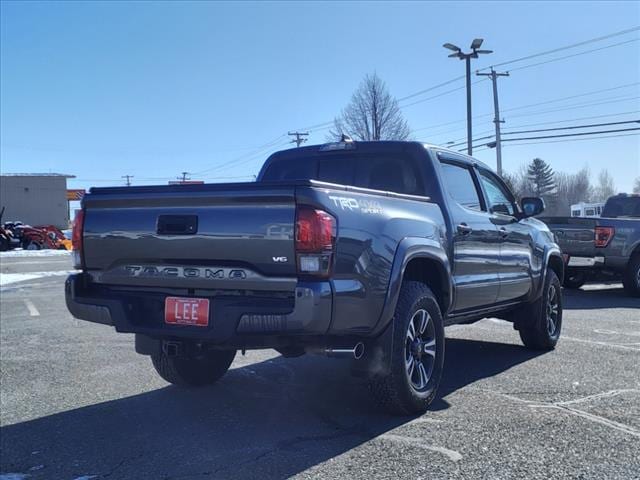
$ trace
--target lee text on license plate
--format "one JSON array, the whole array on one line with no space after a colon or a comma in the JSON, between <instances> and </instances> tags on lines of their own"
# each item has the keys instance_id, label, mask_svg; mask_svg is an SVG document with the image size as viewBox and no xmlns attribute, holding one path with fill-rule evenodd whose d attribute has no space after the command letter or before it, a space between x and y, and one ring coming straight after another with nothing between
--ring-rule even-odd
<instances>
[{"instance_id":1,"label":"lee text on license plate","mask_svg":"<svg viewBox=\"0 0 640 480\"><path fill-rule=\"evenodd\" d=\"M167 297L165 300L165 323L169 324L178 325L208 326L209 322L209 299L173 297Z\"/></svg>"}]
</instances>

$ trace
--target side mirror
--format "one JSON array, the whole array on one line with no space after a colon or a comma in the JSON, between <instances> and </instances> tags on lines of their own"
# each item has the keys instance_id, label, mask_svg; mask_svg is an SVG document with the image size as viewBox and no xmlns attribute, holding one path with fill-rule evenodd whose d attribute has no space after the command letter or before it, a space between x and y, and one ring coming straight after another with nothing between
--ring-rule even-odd
<instances>
[{"instance_id":1,"label":"side mirror","mask_svg":"<svg viewBox=\"0 0 640 480\"><path fill-rule=\"evenodd\" d=\"M543 199L538 197L523 197L520 202L523 213L525 218L534 216L544 212L545 206Z\"/></svg>"}]
</instances>

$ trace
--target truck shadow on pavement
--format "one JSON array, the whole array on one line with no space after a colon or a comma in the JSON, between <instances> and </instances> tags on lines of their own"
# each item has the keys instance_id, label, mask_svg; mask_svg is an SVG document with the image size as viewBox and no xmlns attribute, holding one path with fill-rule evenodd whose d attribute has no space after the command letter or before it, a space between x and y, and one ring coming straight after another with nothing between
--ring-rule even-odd
<instances>
[{"instance_id":1,"label":"truck shadow on pavement","mask_svg":"<svg viewBox=\"0 0 640 480\"><path fill-rule=\"evenodd\" d=\"M615 308L640 308L640 298L630 296L621 286L614 284L602 289L590 289L586 290L582 289L563 289L564 308L568 310L585 310Z\"/></svg>"},{"instance_id":2,"label":"truck shadow on pavement","mask_svg":"<svg viewBox=\"0 0 640 480\"><path fill-rule=\"evenodd\" d=\"M369 398L364 380L350 377L348 362L306 356L295 359L277 358L232 369L217 385L201 389L182 389L171 386L128 397L76 409L5 427L0 430L2 452L0 468L4 472L29 472L31 478L76 478L82 475L95 475L99 478L256 478L284 478L306 470L351 450L383 434L412 421L413 417L391 417L381 412ZM434 410L455 408L455 398L447 399L451 394L473 383L499 374L538 355L517 345L448 338L446 365L439 396L432 406Z\"/></svg>"}]
</instances>

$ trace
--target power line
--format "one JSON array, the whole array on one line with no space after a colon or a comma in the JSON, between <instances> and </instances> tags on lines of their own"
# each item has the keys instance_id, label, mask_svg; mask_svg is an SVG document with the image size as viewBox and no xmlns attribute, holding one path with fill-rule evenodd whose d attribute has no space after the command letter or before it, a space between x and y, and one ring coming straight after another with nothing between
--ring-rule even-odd
<instances>
[{"instance_id":1,"label":"power line","mask_svg":"<svg viewBox=\"0 0 640 480\"><path fill-rule=\"evenodd\" d=\"M573 110L575 109L621 102L621 101L632 100L640 97L614 97L614 100L581 103L575 104L561 108L557 108L549 110L543 110L536 112L532 112L515 115L511 115L511 118L517 118L527 116L542 115L548 113L561 112L567 110ZM464 122L464 120L455 120L453 121L429 127L425 127L413 131L415 132L419 130L428 130L447 125L451 125ZM461 131L465 128L457 128L450 130L446 130L442 132L433 133L434 136L441 135L448 133ZM564 120L557 122L543 122L536 124L521 125L515 128L537 125L543 125L553 123L559 123L573 120ZM586 120L592 118L600 118L603 116L597 115L595 116L578 118L574 120ZM475 116L474 119L492 116L489 112L485 114ZM627 113L637 113L638 109L633 111L620 113L621 116ZM460 138L453 141L458 142L464 138ZM603 115L606 116L614 116L619 114L611 114L613 115ZM492 122L485 122L482 124L488 124ZM483 133L488 133L488 131Z\"/></svg>"},{"instance_id":2,"label":"power line","mask_svg":"<svg viewBox=\"0 0 640 480\"><path fill-rule=\"evenodd\" d=\"M617 90L640 84L640 82L632 82L634 83L625 84L613 87L586 92L579 94L557 98L550 100L524 105L503 109L502 112L507 112L530 108L537 106L549 104L586 96L593 95L610 91ZM415 129L413 131L431 130L443 126L445 126L462 123L466 120L456 120L448 122ZM475 115L472 119L477 119L491 116L491 113ZM611 98L597 100L598 103L602 100L614 100L623 97L609 97ZM462 128L450 131L462 130ZM632 97L629 99L638 98L636 97ZM443 134L447 132L442 132Z\"/></svg>"},{"instance_id":3,"label":"power line","mask_svg":"<svg viewBox=\"0 0 640 480\"><path fill-rule=\"evenodd\" d=\"M504 142L524 140L533 140L551 138L572 137L577 136L581 136L601 134L615 133L624 132L635 131L640 130L640 127L634 127L635 128L609 130L593 132L584 132L565 134L543 136L531 137L527 137L511 139L503 139Z\"/></svg>"},{"instance_id":4,"label":"power line","mask_svg":"<svg viewBox=\"0 0 640 480\"><path fill-rule=\"evenodd\" d=\"M593 49L564 56L551 59L544 61L518 67L510 70L512 72L518 71L523 69L530 68L554 62L583 55L607 49L623 45L634 42L640 40L639 38L633 39Z\"/></svg>"},{"instance_id":5,"label":"power line","mask_svg":"<svg viewBox=\"0 0 640 480\"><path fill-rule=\"evenodd\" d=\"M253 161L257 159L263 159L267 156L285 146L290 143L288 140L284 142L277 145L274 145L260 152L256 152L250 156L243 159L237 159L231 162L226 163L221 165L214 170L218 171L223 170L236 166L240 166Z\"/></svg>"},{"instance_id":6,"label":"power line","mask_svg":"<svg viewBox=\"0 0 640 480\"><path fill-rule=\"evenodd\" d=\"M541 122L525 124L510 127L513 128L521 128L535 126L546 125L571 122L582 120L589 120L593 119L611 117L615 117L632 114L639 113L640 110L632 110L634 111L621 112L610 114L599 115L582 117L575 118L562 120Z\"/></svg>"},{"instance_id":7,"label":"power line","mask_svg":"<svg viewBox=\"0 0 640 480\"><path fill-rule=\"evenodd\" d=\"M287 136L282 134L270 141L262 145L252 152L249 152L219 165L215 165L206 169L193 173L193 175L200 175L210 171L219 169L225 166L230 165L239 161L247 157L255 155L260 153L265 150L267 150L282 138Z\"/></svg>"},{"instance_id":8,"label":"power line","mask_svg":"<svg viewBox=\"0 0 640 480\"><path fill-rule=\"evenodd\" d=\"M423 99L418 100L408 104L403 105L399 105L400 108L405 108L411 106L431 100L444 96L449 94L466 88L466 86L462 86L454 89L449 90L436 95L431 96ZM482 79L474 82L470 85L474 85L487 80L486 79Z\"/></svg>"},{"instance_id":9,"label":"power line","mask_svg":"<svg viewBox=\"0 0 640 480\"><path fill-rule=\"evenodd\" d=\"M537 106L544 105L586 96L612 91L639 85L640 81L631 83L603 89L595 90L574 95L557 98L550 100L514 107L508 109L504 109L503 112L511 111L529 108ZM613 98L620 98L618 97L610 97ZM605 99L599 99L602 100L607 100Z\"/></svg>"},{"instance_id":10,"label":"power line","mask_svg":"<svg viewBox=\"0 0 640 480\"><path fill-rule=\"evenodd\" d=\"M564 127L559 127L544 129L540 129L520 131L502 132L502 135L508 135L532 133L542 132L557 131L576 129L594 128L597 127L610 126L635 123L640 123L640 120L632 120L630 121L613 122L594 124L580 125L576 125ZM489 136L479 137L473 139L474 142L494 138L494 134ZM459 142L459 143L446 144L447 147L452 148L465 144L467 142ZM502 141L514 141L519 139L506 139ZM583 134L588 134L597 133L599 132L584 132ZM581 134L575 134L578 135L583 135Z\"/></svg>"},{"instance_id":11,"label":"power line","mask_svg":"<svg viewBox=\"0 0 640 480\"><path fill-rule=\"evenodd\" d=\"M508 144L504 147L512 147L524 145L535 145L542 144L561 143L565 143L583 141L589 141L612 138L629 137L636 136L640 135L640 133L631 133L627 134L619 134L603 136L599 136L591 138L577 138L557 140L539 141ZM491 147L485 146L478 147L478 151L486 150Z\"/></svg>"},{"instance_id":12,"label":"power line","mask_svg":"<svg viewBox=\"0 0 640 480\"><path fill-rule=\"evenodd\" d=\"M580 141L594 140L610 138L628 137L640 135L640 133L631 133L629 134L620 134L604 136L600 136L591 138L581 138L573 139L555 140L536 142L532 142L518 143L506 145L508 147L524 145L546 144L553 143L562 143Z\"/></svg>"},{"instance_id":13,"label":"power line","mask_svg":"<svg viewBox=\"0 0 640 480\"><path fill-rule=\"evenodd\" d=\"M493 67L493 68L511 64L530 59L574 48L604 40L634 32L640 30L640 26L636 26L631 28L613 33L572 44L541 52L533 54L485 67L479 70L486 70Z\"/></svg>"},{"instance_id":14,"label":"power line","mask_svg":"<svg viewBox=\"0 0 640 480\"><path fill-rule=\"evenodd\" d=\"M437 89L455 82L462 79L465 79L466 75L462 75L449 80L433 86L408 95L397 99L399 103L400 102L413 98L420 95Z\"/></svg>"},{"instance_id":15,"label":"power line","mask_svg":"<svg viewBox=\"0 0 640 480\"><path fill-rule=\"evenodd\" d=\"M602 105L606 104L623 102L624 101L632 100L640 98L640 96L634 96L632 97L615 97L611 99L604 101L600 101L583 103L575 104L554 109L534 112L529 112L515 115L511 115L511 118L517 118L525 116L531 116L557 112L576 109Z\"/></svg>"},{"instance_id":16,"label":"power line","mask_svg":"<svg viewBox=\"0 0 640 480\"><path fill-rule=\"evenodd\" d=\"M640 123L640 120L632 120L628 121L612 122L595 124L579 125L541 129L537 129L520 131L501 132L505 135L521 134L542 132L563 130L578 129L599 127L608 126L627 124L634 123Z\"/></svg>"},{"instance_id":17,"label":"power line","mask_svg":"<svg viewBox=\"0 0 640 480\"><path fill-rule=\"evenodd\" d=\"M527 65L510 70L512 72L523 69L557 61L605 49L640 40L640 39L633 39L604 47L557 58L543 62ZM433 96L418 100L414 102L404 105L400 105L401 108L405 108L411 106L434 99L441 97L463 89L466 87L462 86ZM625 87L629 85L601 90L603 91L607 91ZM487 79L483 79L472 83L475 85ZM478 75L489 75L478 71ZM630 85L636 85L639 83L637 82ZM566 97L570 99L575 97ZM525 107L517 107L521 109ZM403 98L409 98L408 96Z\"/></svg>"},{"instance_id":18,"label":"power line","mask_svg":"<svg viewBox=\"0 0 640 480\"><path fill-rule=\"evenodd\" d=\"M510 127L513 128L521 128L533 126L545 125L570 122L582 120L587 120L599 118L614 117L638 113L640 110L631 110L633 111L621 112L612 114L578 117L570 119L551 121L523 124ZM577 108L582 108L590 106L599 105L603 103L615 103L622 100L617 100L613 101L601 102L575 105L569 108L565 108L541 111L537 112L532 112L531 115L536 115L550 113L559 111L570 110ZM454 132L462 131L466 128L462 127L461 128L451 129L432 133L431 136L439 136ZM444 145L451 146L467 138L465 137L460 137L445 143ZM512 118L516 118L524 116L528 116L528 114L520 114L518 115L513 115ZM479 132L479 135L492 132L494 129ZM455 122L449 122L449 124L458 123L462 123L463 119ZM480 123L480 125L493 123L490 121ZM485 114L484 116L489 116L489 114ZM637 97L631 97L632 99Z\"/></svg>"}]
</instances>

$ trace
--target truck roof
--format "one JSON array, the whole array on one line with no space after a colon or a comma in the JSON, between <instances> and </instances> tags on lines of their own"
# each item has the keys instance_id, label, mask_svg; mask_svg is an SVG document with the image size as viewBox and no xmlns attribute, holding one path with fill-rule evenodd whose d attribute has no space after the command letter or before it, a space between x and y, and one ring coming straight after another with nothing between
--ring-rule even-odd
<instances>
[{"instance_id":1,"label":"truck roof","mask_svg":"<svg viewBox=\"0 0 640 480\"><path fill-rule=\"evenodd\" d=\"M432 151L447 153L455 156L460 160L467 163L479 165L487 169L492 170L489 166L473 157L461 152L452 150L448 148L441 146L424 142L411 141L383 140L381 141L363 141L341 142L330 142L322 144L315 144L302 147L295 147L275 152L273 155L292 152L305 153L318 153L322 151L339 150L348 150L347 145L352 144L354 149L361 149L372 150L383 149L388 150L394 147L401 148L410 145L416 145ZM342 148L337 147L342 144L346 146ZM330 147L335 145L335 149Z\"/></svg>"}]
</instances>

